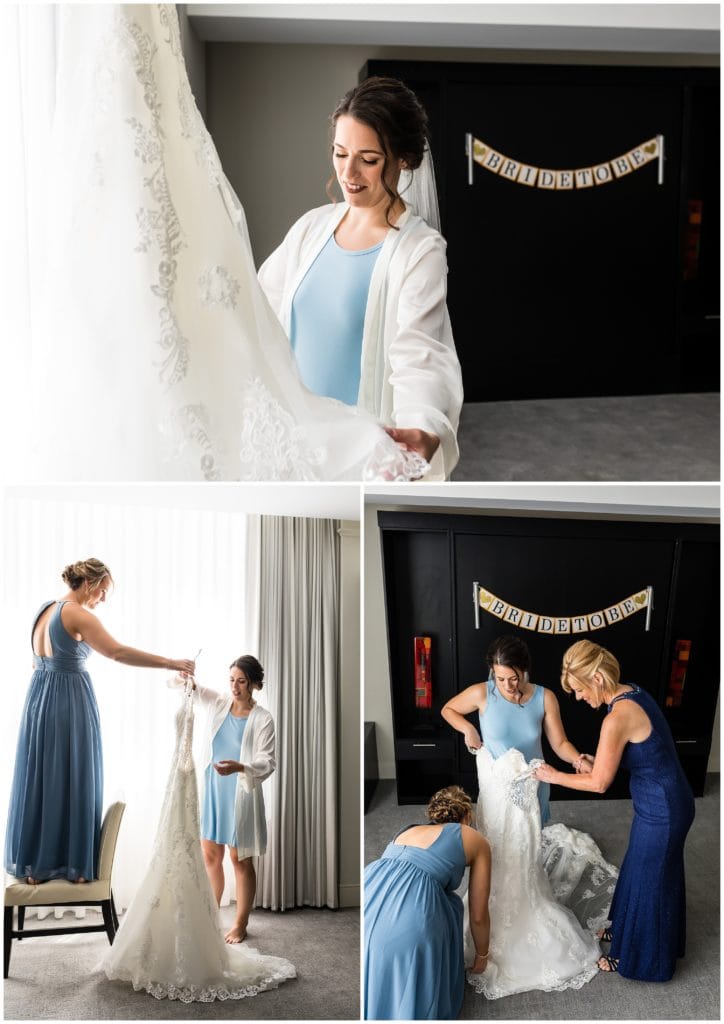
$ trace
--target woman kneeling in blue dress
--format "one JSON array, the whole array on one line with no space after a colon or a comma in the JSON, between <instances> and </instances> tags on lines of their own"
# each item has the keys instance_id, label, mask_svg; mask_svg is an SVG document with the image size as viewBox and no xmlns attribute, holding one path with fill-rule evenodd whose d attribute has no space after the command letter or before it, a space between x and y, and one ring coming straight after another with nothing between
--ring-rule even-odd
<instances>
[{"instance_id":1,"label":"woman kneeling in blue dress","mask_svg":"<svg viewBox=\"0 0 724 1024\"><path fill-rule=\"evenodd\" d=\"M220 904L224 888L223 860L225 847L228 847L236 882L236 919L225 937L228 944L244 941L256 890L256 874L252 858L266 853L267 833L262 784L275 770L275 733L272 715L253 700L253 691L262 689L264 671L257 658L246 654L231 663L229 681L230 693L225 695L204 687L196 686L194 695L207 710L204 758L205 782L201 826L201 844L207 872L216 900Z\"/></svg>"},{"instance_id":2,"label":"woman kneeling in blue dress","mask_svg":"<svg viewBox=\"0 0 724 1024\"><path fill-rule=\"evenodd\" d=\"M610 954L599 959L599 969L636 980L667 981L673 976L677 958L685 954L685 923L684 842L694 817L693 793L681 767L669 726L654 699L637 686L620 683L620 664L608 650L583 639L565 651L561 680L563 689L596 709L605 703L609 709L603 723L591 774L573 776L545 765L535 773L539 780L589 792L604 793L612 782L620 763L630 772L630 789L634 811L629 843L610 908L611 927L598 934L602 940L611 943Z\"/></svg>"},{"instance_id":3,"label":"woman kneeling in blue dress","mask_svg":"<svg viewBox=\"0 0 724 1024\"><path fill-rule=\"evenodd\" d=\"M436 792L426 809L430 824L407 826L388 845L381 858L366 866L364 885L365 944L365 1019L455 1019L461 1010L465 983L462 901L455 891L461 882L466 866L470 865L469 892L470 925L476 952L472 972L482 973L487 965L490 926L488 908L491 866L489 842L471 826L473 807L469 796L457 785Z\"/></svg>"}]
</instances>

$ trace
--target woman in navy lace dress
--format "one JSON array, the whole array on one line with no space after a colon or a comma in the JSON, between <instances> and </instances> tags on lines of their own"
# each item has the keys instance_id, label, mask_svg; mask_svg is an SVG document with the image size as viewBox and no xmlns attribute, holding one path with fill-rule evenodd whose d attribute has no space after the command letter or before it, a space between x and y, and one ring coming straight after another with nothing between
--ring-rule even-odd
<instances>
[{"instance_id":1,"label":"woman in navy lace dress","mask_svg":"<svg viewBox=\"0 0 724 1024\"><path fill-rule=\"evenodd\" d=\"M620 683L620 666L611 652L585 639L571 646L564 655L561 680L563 689L594 708L608 705L591 774L574 776L543 765L536 774L539 780L581 790L603 794L612 782L620 764L630 773L630 789L634 812L629 843L611 906L611 927L600 934L603 941L611 941L610 953L599 960L601 971L618 972L626 978L648 981L670 981L678 958L685 954L685 924L684 842L694 817L694 797L679 762L671 733L663 713L651 696L637 686Z\"/></svg>"}]
</instances>

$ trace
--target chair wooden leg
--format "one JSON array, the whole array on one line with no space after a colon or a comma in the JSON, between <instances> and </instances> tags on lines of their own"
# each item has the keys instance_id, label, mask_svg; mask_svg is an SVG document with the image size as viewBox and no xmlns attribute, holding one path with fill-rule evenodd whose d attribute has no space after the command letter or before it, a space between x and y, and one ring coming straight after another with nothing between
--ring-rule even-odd
<instances>
[{"instance_id":1,"label":"chair wooden leg","mask_svg":"<svg viewBox=\"0 0 724 1024\"><path fill-rule=\"evenodd\" d=\"M18 906L18 932L22 932L24 928L24 924L26 907L24 906ZM22 935L18 935L18 940L22 939Z\"/></svg>"},{"instance_id":2,"label":"chair wooden leg","mask_svg":"<svg viewBox=\"0 0 724 1024\"><path fill-rule=\"evenodd\" d=\"M7 979L9 974L9 968L13 926L13 906L5 906L4 911L4 978Z\"/></svg>"},{"instance_id":3,"label":"chair wooden leg","mask_svg":"<svg viewBox=\"0 0 724 1024\"><path fill-rule=\"evenodd\" d=\"M111 909L115 930L117 933L119 926L119 921L115 904L112 892L111 894L110 901Z\"/></svg>"},{"instance_id":4,"label":"chair wooden leg","mask_svg":"<svg viewBox=\"0 0 724 1024\"><path fill-rule=\"evenodd\" d=\"M114 923L110 900L104 900L101 905L106 932L108 936L109 942L112 946L115 937L116 929Z\"/></svg>"}]
</instances>

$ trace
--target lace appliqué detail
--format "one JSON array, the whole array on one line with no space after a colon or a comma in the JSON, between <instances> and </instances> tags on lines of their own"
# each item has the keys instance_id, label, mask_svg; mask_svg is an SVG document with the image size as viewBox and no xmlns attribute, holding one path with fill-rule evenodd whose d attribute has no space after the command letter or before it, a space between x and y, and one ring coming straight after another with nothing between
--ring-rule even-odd
<instances>
[{"instance_id":1,"label":"lace appliqu\u00e9 detail","mask_svg":"<svg viewBox=\"0 0 724 1024\"><path fill-rule=\"evenodd\" d=\"M379 441L365 465L363 473L363 480L367 482L410 482L421 478L429 469L429 463L417 452L404 449L385 434Z\"/></svg>"},{"instance_id":2,"label":"lace appliqu\u00e9 detail","mask_svg":"<svg viewBox=\"0 0 724 1024\"><path fill-rule=\"evenodd\" d=\"M208 410L201 404L188 404L174 411L169 418L165 432L174 437L180 433L183 438L182 447L187 443L193 443L199 446L202 452L199 463L202 478L208 481L222 480L223 476L221 461L215 451L210 435Z\"/></svg>"},{"instance_id":3,"label":"lace appliqu\u00e9 detail","mask_svg":"<svg viewBox=\"0 0 724 1024\"><path fill-rule=\"evenodd\" d=\"M292 417L277 401L258 377L247 381L244 386L244 407L242 421L241 447L239 452L242 480L315 480L321 478L319 470L327 455L324 447L311 448L307 443L304 430L297 425Z\"/></svg>"},{"instance_id":4,"label":"lace appliqu\u00e9 detail","mask_svg":"<svg viewBox=\"0 0 724 1024\"><path fill-rule=\"evenodd\" d=\"M206 270L199 279L200 294L202 303L207 307L218 306L228 309L235 309L237 297L240 290L240 284L230 273L226 268L220 265L215 265Z\"/></svg>"},{"instance_id":5,"label":"lace appliqu\u00e9 detail","mask_svg":"<svg viewBox=\"0 0 724 1024\"><path fill-rule=\"evenodd\" d=\"M176 257L185 245L180 224L170 192L163 157L163 131L161 123L161 104L153 68L156 49L149 36L123 13L123 7L117 18L119 47L128 61L143 92L143 99L151 118L151 125L145 126L136 118L126 119L134 135L134 151L145 166L154 167L143 183L155 205L137 210L140 239L135 251L148 252L155 244L162 257L158 265L158 278L150 290L163 301L159 314L161 329L159 344L165 355L159 365L160 378L169 388L185 378L188 369L189 344L178 324L172 304L178 269Z\"/></svg>"}]
</instances>

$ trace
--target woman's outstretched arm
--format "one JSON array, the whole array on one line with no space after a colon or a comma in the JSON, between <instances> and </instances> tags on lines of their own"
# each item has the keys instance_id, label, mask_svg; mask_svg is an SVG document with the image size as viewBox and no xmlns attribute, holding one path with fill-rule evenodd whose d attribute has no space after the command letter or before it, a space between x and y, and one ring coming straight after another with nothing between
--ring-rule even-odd
<instances>
[{"instance_id":1,"label":"woman's outstretched arm","mask_svg":"<svg viewBox=\"0 0 724 1024\"><path fill-rule=\"evenodd\" d=\"M489 901L492 859L490 844L484 836L469 826L462 826L463 844L470 868L468 892L470 927L476 954L476 958L471 969L475 973L482 973L487 965L490 940L490 928Z\"/></svg>"},{"instance_id":2,"label":"woman's outstretched arm","mask_svg":"<svg viewBox=\"0 0 724 1024\"><path fill-rule=\"evenodd\" d=\"M544 712L543 727L550 746L560 759L572 765L576 771L589 772L590 764L584 760L583 756L566 736L561 717L558 699L552 691L544 689Z\"/></svg>"},{"instance_id":3,"label":"woman's outstretched arm","mask_svg":"<svg viewBox=\"0 0 724 1024\"><path fill-rule=\"evenodd\" d=\"M193 674L195 670L195 661L188 659L173 659L143 651L123 644L114 639L101 624L97 617L82 607L66 603L61 613L63 625L70 631L78 634L90 645L93 650L110 659L126 665L137 667L168 669Z\"/></svg>"},{"instance_id":4,"label":"woman's outstretched arm","mask_svg":"<svg viewBox=\"0 0 724 1024\"><path fill-rule=\"evenodd\" d=\"M572 789L602 794L607 790L616 775L626 743L630 740L634 731L640 724L639 716L634 713L641 711L638 707L626 701L616 707L608 714L603 723L592 769L588 774L573 774L559 771L545 764L534 773L537 780L567 787Z\"/></svg>"}]
</instances>

